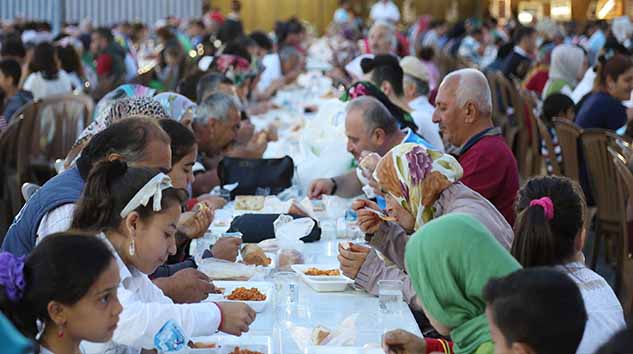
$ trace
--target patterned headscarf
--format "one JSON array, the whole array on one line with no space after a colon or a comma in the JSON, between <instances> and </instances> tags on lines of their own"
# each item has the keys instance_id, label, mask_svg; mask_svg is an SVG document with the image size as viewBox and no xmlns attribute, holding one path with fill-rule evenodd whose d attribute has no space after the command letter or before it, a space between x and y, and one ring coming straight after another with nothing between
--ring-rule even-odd
<instances>
[{"instance_id":1,"label":"patterned headscarf","mask_svg":"<svg viewBox=\"0 0 633 354\"><path fill-rule=\"evenodd\" d=\"M360 82L353 83L342 95L339 99L344 102L347 102L355 98L365 96L370 96L377 99L388 109L391 114L397 121L401 129L405 128L409 128L415 132L418 128L410 114L390 101L388 97L377 87L368 81L358 81Z\"/></svg>"},{"instance_id":2,"label":"patterned headscarf","mask_svg":"<svg viewBox=\"0 0 633 354\"><path fill-rule=\"evenodd\" d=\"M165 92L154 96L154 99L159 102L172 119L180 121L185 114L189 113L193 113L197 105L184 96L176 93L170 92Z\"/></svg>"},{"instance_id":3,"label":"patterned headscarf","mask_svg":"<svg viewBox=\"0 0 633 354\"><path fill-rule=\"evenodd\" d=\"M227 54L223 54L215 58L211 66L211 70L221 73L225 76L230 79L238 86L242 84L249 78L256 76L256 74L247 60L239 56Z\"/></svg>"},{"instance_id":4,"label":"patterned headscarf","mask_svg":"<svg viewBox=\"0 0 633 354\"><path fill-rule=\"evenodd\" d=\"M421 145L410 143L405 143L395 147L386 154L379 162L374 173L374 177L382 189L398 201L400 205L416 219L415 229L417 229L434 217L433 205L443 190L459 180L463 174L463 169L457 160L450 155L428 149Z\"/></svg>"},{"instance_id":5,"label":"patterned headscarf","mask_svg":"<svg viewBox=\"0 0 633 354\"><path fill-rule=\"evenodd\" d=\"M118 99L129 97L137 97L146 96L150 97L155 94L155 90L142 85L132 84L123 84L106 94L96 105L94 113L95 121L100 120L102 116L107 114L111 105Z\"/></svg>"},{"instance_id":6,"label":"patterned headscarf","mask_svg":"<svg viewBox=\"0 0 633 354\"><path fill-rule=\"evenodd\" d=\"M171 118L159 102L150 97L141 96L139 97L132 97L116 100L109 108L107 113L102 115L83 131L73 146L73 150L77 146L84 145L95 135L104 130L111 125L125 118L136 115L142 115L160 119Z\"/></svg>"}]
</instances>

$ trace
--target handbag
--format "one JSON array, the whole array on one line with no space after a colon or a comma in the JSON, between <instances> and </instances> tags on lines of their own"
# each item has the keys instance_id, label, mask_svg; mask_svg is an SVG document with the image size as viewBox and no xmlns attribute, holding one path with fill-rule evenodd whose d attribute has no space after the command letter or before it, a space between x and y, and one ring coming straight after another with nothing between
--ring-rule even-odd
<instances>
[{"instance_id":1,"label":"handbag","mask_svg":"<svg viewBox=\"0 0 633 354\"><path fill-rule=\"evenodd\" d=\"M234 199L236 195L273 195L281 192L292 185L292 180L294 173L294 165L293 160L288 156L277 159L249 159L225 157L220 161L218 168L218 176L222 185L239 182L239 186L231 192L231 199Z\"/></svg>"},{"instance_id":2,"label":"handbag","mask_svg":"<svg viewBox=\"0 0 633 354\"><path fill-rule=\"evenodd\" d=\"M273 224L280 214L243 214L243 215L236 217L232 222L230 227L227 232L238 232L242 233L242 239L244 243L258 243L267 239L275 238L274 228ZM315 225L309 234L300 239L306 243L319 241L321 238L321 229L315 219ZM289 214L294 219L303 218L304 216Z\"/></svg>"}]
</instances>

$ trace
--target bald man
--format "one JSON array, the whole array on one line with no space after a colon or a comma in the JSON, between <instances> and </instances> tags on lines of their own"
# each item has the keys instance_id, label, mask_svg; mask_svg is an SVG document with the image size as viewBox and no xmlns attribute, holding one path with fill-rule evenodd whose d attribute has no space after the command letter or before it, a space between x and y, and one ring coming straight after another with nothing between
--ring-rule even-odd
<instances>
[{"instance_id":1,"label":"bald man","mask_svg":"<svg viewBox=\"0 0 633 354\"><path fill-rule=\"evenodd\" d=\"M509 224L513 225L515 220L514 203L519 187L519 179L517 163L511 151L506 144L499 127L494 127L492 120L492 107L490 87L485 76L479 71L475 69L463 69L452 72L446 76L440 85L436 99L436 108L433 115L433 122L438 123L444 138L448 143L458 148L458 159L464 170L464 175L460 181L479 193L487 199L502 213Z\"/></svg>"}]
</instances>

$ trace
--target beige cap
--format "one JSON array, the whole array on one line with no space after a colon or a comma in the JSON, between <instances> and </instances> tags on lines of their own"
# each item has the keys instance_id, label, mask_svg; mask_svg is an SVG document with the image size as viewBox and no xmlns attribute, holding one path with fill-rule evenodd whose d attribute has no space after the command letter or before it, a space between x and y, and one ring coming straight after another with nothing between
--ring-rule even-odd
<instances>
[{"instance_id":1,"label":"beige cap","mask_svg":"<svg viewBox=\"0 0 633 354\"><path fill-rule=\"evenodd\" d=\"M404 74L408 75L423 81L428 82L429 80L429 74L427 70L425 65L417 58L413 56L407 56L402 58L400 62L400 66L402 67Z\"/></svg>"}]
</instances>

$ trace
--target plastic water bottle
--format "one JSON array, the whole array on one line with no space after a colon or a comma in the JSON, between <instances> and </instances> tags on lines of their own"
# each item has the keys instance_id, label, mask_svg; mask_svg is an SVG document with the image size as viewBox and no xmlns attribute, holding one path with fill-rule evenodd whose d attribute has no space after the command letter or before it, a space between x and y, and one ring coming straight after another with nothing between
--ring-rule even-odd
<instances>
[{"instance_id":1,"label":"plastic water bottle","mask_svg":"<svg viewBox=\"0 0 633 354\"><path fill-rule=\"evenodd\" d=\"M184 330L173 320L168 320L154 336L154 344L159 353L166 353L179 351L186 348L187 344L187 341L184 334Z\"/></svg>"}]
</instances>

